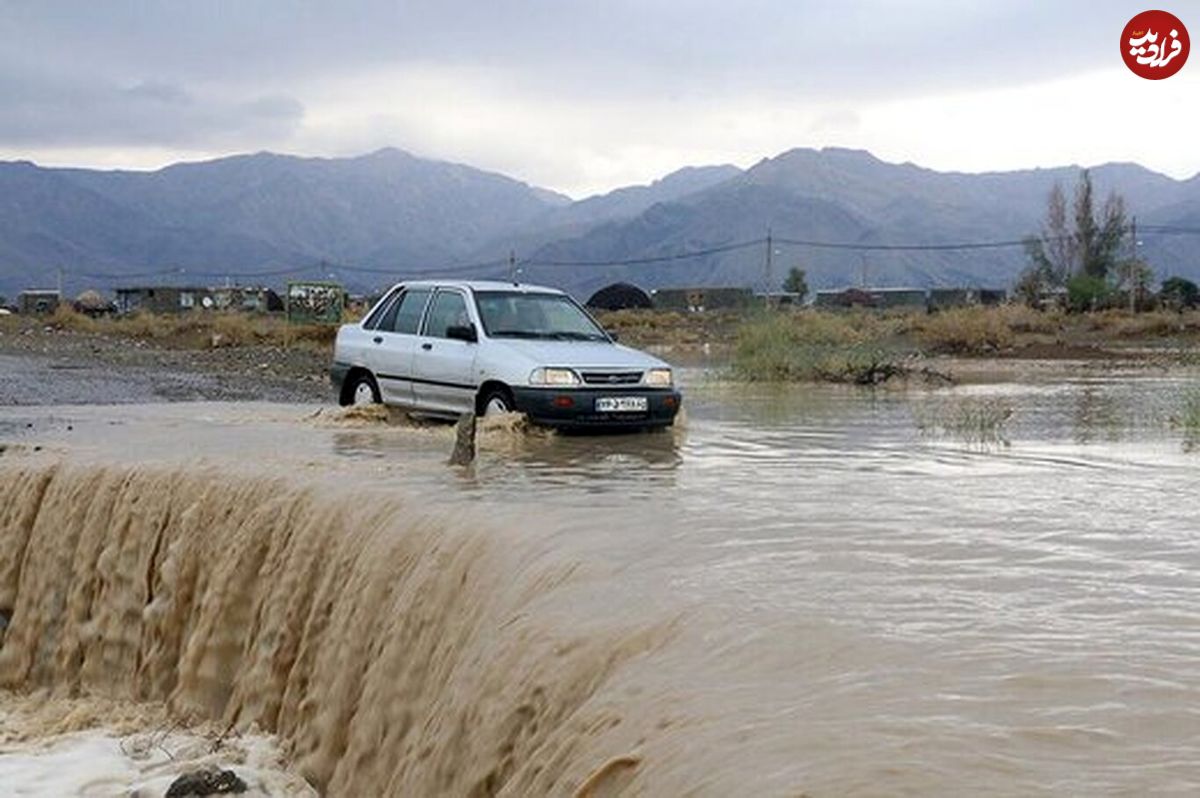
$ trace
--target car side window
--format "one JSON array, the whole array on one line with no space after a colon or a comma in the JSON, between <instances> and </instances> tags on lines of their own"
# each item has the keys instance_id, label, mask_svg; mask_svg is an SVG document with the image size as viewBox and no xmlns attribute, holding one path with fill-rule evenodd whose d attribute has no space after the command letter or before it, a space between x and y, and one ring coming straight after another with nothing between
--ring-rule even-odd
<instances>
[{"instance_id":1,"label":"car side window","mask_svg":"<svg viewBox=\"0 0 1200 798\"><path fill-rule=\"evenodd\" d=\"M362 325L364 329L373 330L381 326L385 316L396 304L397 299L402 293L402 289L394 291L389 294L381 301L364 321Z\"/></svg>"},{"instance_id":2,"label":"car side window","mask_svg":"<svg viewBox=\"0 0 1200 798\"><path fill-rule=\"evenodd\" d=\"M398 311L406 296L406 292L400 292L392 300L380 315L376 323L375 329L383 331L391 331Z\"/></svg>"},{"instance_id":3,"label":"car side window","mask_svg":"<svg viewBox=\"0 0 1200 798\"><path fill-rule=\"evenodd\" d=\"M420 321L429 297L432 292L428 289L414 289L406 292L399 298L397 310L393 314L393 320L389 326L392 332L403 334L416 334L420 325Z\"/></svg>"},{"instance_id":4,"label":"car side window","mask_svg":"<svg viewBox=\"0 0 1200 798\"><path fill-rule=\"evenodd\" d=\"M439 291L435 296L429 312L425 327L425 335L435 337L446 338L448 328L456 326L468 326L470 321L464 297L460 293L453 291Z\"/></svg>"}]
</instances>

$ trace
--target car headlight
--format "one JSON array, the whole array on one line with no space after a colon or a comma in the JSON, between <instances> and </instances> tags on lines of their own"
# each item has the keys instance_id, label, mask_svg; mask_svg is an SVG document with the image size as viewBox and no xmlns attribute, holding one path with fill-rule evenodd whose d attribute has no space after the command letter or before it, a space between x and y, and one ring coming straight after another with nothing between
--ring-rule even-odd
<instances>
[{"instance_id":1,"label":"car headlight","mask_svg":"<svg viewBox=\"0 0 1200 798\"><path fill-rule=\"evenodd\" d=\"M577 386L582 382L578 374L573 369L559 368L536 368L531 374L529 380L530 384L535 385L558 386Z\"/></svg>"},{"instance_id":2,"label":"car headlight","mask_svg":"<svg viewBox=\"0 0 1200 798\"><path fill-rule=\"evenodd\" d=\"M672 371L668 368L657 368L646 371L643 378L646 385L656 387L669 387L673 384Z\"/></svg>"}]
</instances>

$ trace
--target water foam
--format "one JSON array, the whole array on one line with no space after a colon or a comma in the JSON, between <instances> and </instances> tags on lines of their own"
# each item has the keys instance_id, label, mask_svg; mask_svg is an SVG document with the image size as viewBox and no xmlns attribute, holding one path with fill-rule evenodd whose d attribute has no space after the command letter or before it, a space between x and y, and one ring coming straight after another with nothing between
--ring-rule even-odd
<instances>
[{"instance_id":1,"label":"water foam","mask_svg":"<svg viewBox=\"0 0 1200 798\"><path fill-rule=\"evenodd\" d=\"M670 625L564 614L576 570L511 531L491 529L462 513L438 512L389 495L274 479L232 478L211 470L25 464L0 471L0 610L12 616L0 650L0 686L15 690L163 704L172 717L274 733L300 773L320 790L337 795L514 794L595 794L632 783L642 765L638 750L654 720L633 723L620 709L629 701L616 695L623 667L671 638Z\"/></svg>"}]
</instances>

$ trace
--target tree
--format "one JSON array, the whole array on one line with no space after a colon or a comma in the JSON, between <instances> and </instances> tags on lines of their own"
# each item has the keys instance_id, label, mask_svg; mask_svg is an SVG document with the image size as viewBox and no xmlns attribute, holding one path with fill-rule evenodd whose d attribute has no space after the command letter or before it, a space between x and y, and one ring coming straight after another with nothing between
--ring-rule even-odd
<instances>
[{"instance_id":1,"label":"tree","mask_svg":"<svg viewBox=\"0 0 1200 798\"><path fill-rule=\"evenodd\" d=\"M1088 277L1106 284L1111 279L1127 278L1133 287L1144 275L1145 270L1129 267L1126 272L1121 272L1125 262L1120 255L1123 241L1129 229L1123 199L1115 193L1110 193L1098 214L1090 172L1083 170L1069 212L1063 189L1056 184L1049 195L1046 220L1039 233L1026 239L1025 246L1030 263L1019 279L1018 290L1024 296L1036 295L1047 289L1064 286L1074 277ZM1094 296L1097 284L1090 281L1088 293Z\"/></svg>"},{"instance_id":2,"label":"tree","mask_svg":"<svg viewBox=\"0 0 1200 798\"><path fill-rule=\"evenodd\" d=\"M798 268L791 268L788 273L783 284L783 288L785 292L796 294L798 302L802 302L806 296L809 290L806 280L806 271Z\"/></svg>"},{"instance_id":3,"label":"tree","mask_svg":"<svg viewBox=\"0 0 1200 798\"><path fill-rule=\"evenodd\" d=\"M1200 302L1200 286L1190 280L1180 277L1171 277L1163 281L1160 292L1160 296L1164 303L1173 308L1180 310L1187 308L1195 308Z\"/></svg>"},{"instance_id":4,"label":"tree","mask_svg":"<svg viewBox=\"0 0 1200 798\"><path fill-rule=\"evenodd\" d=\"M1087 274L1077 274L1066 281L1068 308L1073 312L1081 313L1094 311L1102 308L1109 304L1112 298L1113 290L1105 279Z\"/></svg>"}]
</instances>

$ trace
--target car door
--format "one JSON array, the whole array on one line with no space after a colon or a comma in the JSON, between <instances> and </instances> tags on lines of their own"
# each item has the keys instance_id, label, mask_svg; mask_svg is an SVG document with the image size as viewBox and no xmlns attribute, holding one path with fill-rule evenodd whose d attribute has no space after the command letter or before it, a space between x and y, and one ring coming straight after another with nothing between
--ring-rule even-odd
<instances>
[{"instance_id":1,"label":"car door","mask_svg":"<svg viewBox=\"0 0 1200 798\"><path fill-rule=\"evenodd\" d=\"M413 385L418 408L439 412L460 413L473 411L477 387L474 376L474 366L478 343L448 338L448 327L473 325L465 293L457 289L439 288L431 300L413 362Z\"/></svg>"},{"instance_id":2,"label":"car door","mask_svg":"<svg viewBox=\"0 0 1200 798\"><path fill-rule=\"evenodd\" d=\"M411 288L402 291L385 311L373 331L367 358L368 367L374 373L384 403L411 406L417 401L413 389L413 360L418 342L418 332L432 289Z\"/></svg>"}]
</instances>

